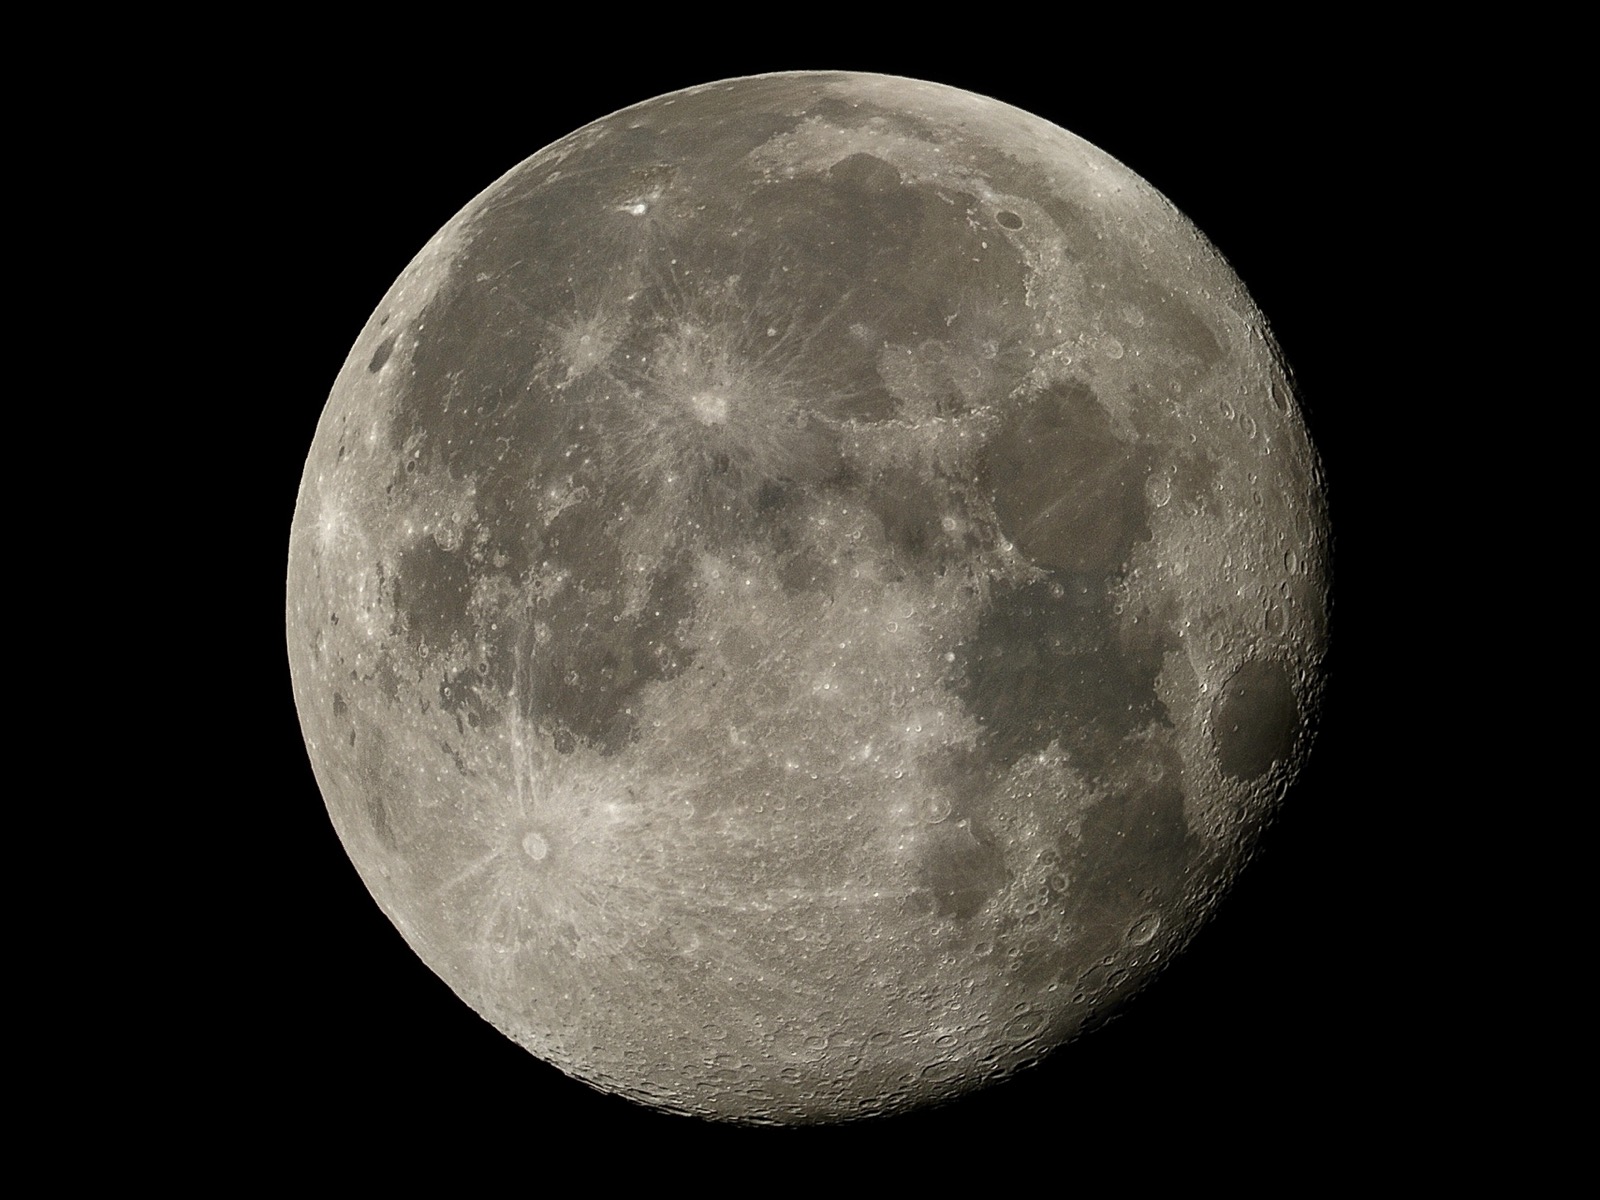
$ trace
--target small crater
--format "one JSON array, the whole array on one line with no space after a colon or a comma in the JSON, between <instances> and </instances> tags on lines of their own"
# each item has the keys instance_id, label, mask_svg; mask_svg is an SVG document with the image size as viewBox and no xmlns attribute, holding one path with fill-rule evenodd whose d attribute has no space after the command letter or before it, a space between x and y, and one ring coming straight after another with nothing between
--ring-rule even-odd
<instances>
[{"instance_id":1,"label":"small crater","mask_svg":"<svg viewBox=\"0 0 1600 1200\"><path fill-rule=\"evenodd\" d=\"M1011 1018L1005 1027L1004 1036L1007 1041L1015 1043L1024 1042L1038 1035L1044 1028L1047 1023L1047 1017L1042 1011L1032 1010L1022 1012Z\"/></svg>"},{"instance_id":2,"label":"small crater","mask_svg":"<svg viewBox=\"0 0 1600 1200\"><path fill-rule=\"evenodd\" d=\"M543 861L549 853L548 843L544 837L536 831L529 831L522 840L522 849L533 861Z\"/></svg>"},{"instance_id":3,"label":"small crater","mask_svg":"<svg viewBox=\"0 0 1600 1200\"><path fill-rule=\"evenodd\" d=\"M1014 212L1007 210L1001 210L996 215L996 221L1002 227L1008 230L1016 230L1022 228L1023 222L1020 216Z\"/></svg>"},{"instance_id":4,"label":"small crater","mask_svg":"<svg viewBox=\"0 0 1600 1200\"><path fill-rule=\"evenodd\" d=\"M1131 926L1127 932L1126 939L1129 944L1135 946L1142 946L1147 944L1154 938L1160 927L1161 921L1160 914L1151 913L1142 917Z\"/></svg>"},{"instance_id":5,"label":"small crater","mask_svg":"<svg viewBox=\"0 0 1600 1200\"><path fill-rule=\"evenodd\" d=\"M1276 603L1268 601L1265 607L1263 626L1267 633L1273 635L1279 635L1283 633L1286 625L1286 619L1283 609Z\"/></svg>"},{"instance_id":6,"label":"small crater","mask_svg":"<svg viewBox=\"0 0 1600 1200\"><path fill-rule=\"evenodd\" d=\"M433 531L434 540L441 550L448 552L454 551L461 545L462 537L462 528L451 519L440 523Z\"/></svg>"}]
</instances>

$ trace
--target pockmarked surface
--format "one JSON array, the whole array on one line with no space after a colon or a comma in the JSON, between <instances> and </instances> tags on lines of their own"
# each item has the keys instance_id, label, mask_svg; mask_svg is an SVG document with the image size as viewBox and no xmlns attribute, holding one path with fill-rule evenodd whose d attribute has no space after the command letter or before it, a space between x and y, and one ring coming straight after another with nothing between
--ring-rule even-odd
<instances>
[{"instance_id":1,"label":"pockmarked surface","mask_svg":"<svg viewBox=\"0 0 1600 1200\"><path fill-rule=\"evenodd\" d=\"M600 120L536 154L479 195L420 252L368 321L335 384L307 460L289 547L288 653L307 746L334 825L375 899L417 952L468 1004L533 1053L590 1084L660 1108L749 1123L835 1121L923 1105L1005 1077L1081 1031L1150 978L1211 912L1305 757L1321 692L1327 616L1325 503L1317 462L1265 322L1215 249L1149 185L1085 142L1014 107L934 84L864 74L790 74L726 81L656 99Z\"/></svg>"}]
</instances>

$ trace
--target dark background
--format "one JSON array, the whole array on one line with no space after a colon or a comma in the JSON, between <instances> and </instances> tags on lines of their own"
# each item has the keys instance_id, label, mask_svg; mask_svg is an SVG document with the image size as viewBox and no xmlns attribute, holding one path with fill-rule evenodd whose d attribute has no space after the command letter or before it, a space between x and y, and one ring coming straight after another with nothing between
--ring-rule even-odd
<instances>
[{"instance_id":1,"label":"dark background","mask_svg":"<svg viewBox=\"0 0 1600 1200\"><path fill-rule=\"evenodd\" d=\"M923 54L863 49L665 53L650 67L589 59L557 77L517 47L482 38L463 62L438 54L363 63L298 61L220 92L237 109L224 167L250 195L231 259L259 316L246 344L257 410L250 416L261 462L248 547L263 560L246 608L261 624L260 711L241 770L258 807L216 905L250 912L256 950L220 971L221 1024L197 1018L187 1030L196 1116L246 1148L328 1146L338 1157L397 1152L460 1161L486 1147L551 1154L581 1142L604 1162L655 1157L666 1174L763 1155L782 1170L826 1167L859 1152L936 1169L948 1157L979 1166L1039 1160L1064 1187L1081 1152L1125 1167L1128 1182L1180 1145L1249 1159L1249 1144L1321 1147L1385 1135L1397 1100L1422 1084L1383 1029L1407 1018L1382 1000L1411 922L1391 881L1389 833L1411 801L1404 772L1375 771L1372 752L1390 733L1373 725L1367 547L1381 526L1365 432L1354 418L1385 391L1369 346L1383 333L1390 302L1372 288L1388 253L1367 214L1395 131L1352 74L1175 45L1162 57L1077 46L1050 68L982 43ZM1333 678L1311 766L1219 916L1176 964L1109 1026L1008 1085L934 1111L854 1126L794 1131L744 1130L655 1114L570 1081L499 1036L422 965L368 897L326 819L297 727L282 640L283 563L300 470L322 405L351 343L389 285L428 237L500 174L559 136L620 107L714 78L798 68L871 70L917 76L991 95L1055 121L1121 160L1168 196L1223 251L1266 314L1298 378L1309 423L1326 463L1337 540Z\"/></svg>"}]
</instances>

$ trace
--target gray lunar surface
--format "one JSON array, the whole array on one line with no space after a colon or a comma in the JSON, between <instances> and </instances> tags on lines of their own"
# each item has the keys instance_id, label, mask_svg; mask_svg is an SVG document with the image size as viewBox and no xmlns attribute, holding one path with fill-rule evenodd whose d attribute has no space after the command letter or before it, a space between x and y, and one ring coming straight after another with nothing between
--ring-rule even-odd
<instances>
[{"instance_id":1,"label":"gray lunar surface","mask_svg":"<svg viewBox=\"0 0 1600 1200\"><path fill-rule=\"evenodd\" d=\"M848 1120L946 1099L1024 1069L1145 984L1209 916L1305 758L1321 693L1327 618L1327 518L1318 464L1263 317L1210 243L1152 187L1088 143L1016 108L943 86L884 76L804 73L725 81L651 100L595 122L537 153L479 195L423 248L370 317L334 386L307 460L288 550L287 637L295 694L309 753L334 826L374 898L423 960L471 1007L540 1058L593 1085L659 1108L749 1124Z\"/></svg>"}]
</instances>

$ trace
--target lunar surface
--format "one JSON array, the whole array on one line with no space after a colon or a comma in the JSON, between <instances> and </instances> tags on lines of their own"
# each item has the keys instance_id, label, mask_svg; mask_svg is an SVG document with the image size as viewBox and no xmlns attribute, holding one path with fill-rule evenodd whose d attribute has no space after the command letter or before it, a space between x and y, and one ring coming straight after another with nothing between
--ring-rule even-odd
<instances>
[{"instance_id":1,"label":"lunar surface","mask_svg":"<svg viewBox=\"0 0 1600 1200\"><path fill-rule=\"evenodd\" d=\"M334 826L373 897L415 950L469 1006L538 1057L591 1085L663 1109L744 1124L858 1119L951 1098L1019 1071L1107 1015L1177 953L1217 904L1306 755L1321 692L1327 616L1325 503L1318 464L1264 320L1215 249L1151 186L1085 141L1011 106L942 86L883 76L804 73L731 80L660 97L595 122L537 153L479 195L422 249L367 322L333 388L304 469L288 552L287 648L306 744Z\"/></svg>"}]
</instances>

